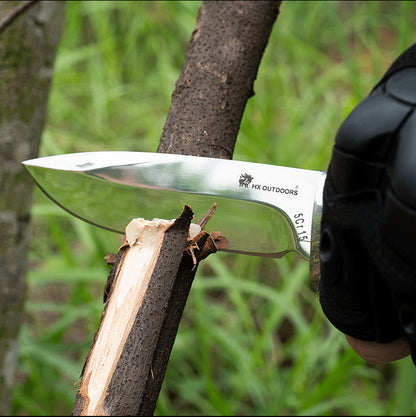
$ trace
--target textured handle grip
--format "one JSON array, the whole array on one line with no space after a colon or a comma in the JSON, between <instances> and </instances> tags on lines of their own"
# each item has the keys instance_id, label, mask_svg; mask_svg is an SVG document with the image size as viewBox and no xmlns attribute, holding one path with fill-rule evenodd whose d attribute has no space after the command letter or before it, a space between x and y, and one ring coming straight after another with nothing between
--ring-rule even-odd
<instances>
[{"instance_id":1,"label":"textured handle grip","mask_svg":"<svg viewBox=\"0 0 416 417\"><path fill-rule=\"evenodd\" d=\"M324 312L330 321L343 332L359 339L381 342L389 342L406 335L411 346L413 360L416 364L416 111L416 44L404 52L392 65L370 94L351 112L338 131L324 188L320 254L321 266L320 301Z\"/></svg>"}]
</instances>

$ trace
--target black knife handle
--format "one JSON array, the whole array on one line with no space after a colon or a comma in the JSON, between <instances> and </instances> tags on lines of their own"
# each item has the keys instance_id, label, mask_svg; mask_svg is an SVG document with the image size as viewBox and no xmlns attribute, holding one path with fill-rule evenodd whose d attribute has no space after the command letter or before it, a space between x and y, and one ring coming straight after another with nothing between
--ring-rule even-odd
<instances>
[{"instance_id":1,"label":"black knife handle","mask_svg":"<svg viewBox=\"0 0 416 417\"><path fill-rule=\"evenodd\" d=\"M406 336L410 344L413 360L416 365L416 97L416 43L397 59L367 97L355 107L343 123L337 133L324 187L321 229L320 259L321 263L320 300L323 311L332 324L343 332L358 339L385 343Z\"/></svg>"}]
</instances>

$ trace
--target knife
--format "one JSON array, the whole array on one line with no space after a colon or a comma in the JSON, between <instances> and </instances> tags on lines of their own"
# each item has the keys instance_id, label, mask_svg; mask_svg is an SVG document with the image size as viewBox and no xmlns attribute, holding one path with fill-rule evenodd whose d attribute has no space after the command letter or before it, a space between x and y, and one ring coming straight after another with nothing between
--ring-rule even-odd
<instances>
[{"instance_id":1,"label":"knife","mask_svg":"<svg viewBox=\"0 0 416 417\"><path fill-rule=\"evenodd\" d=\"M295 251L304 259L310 261L310 285L313 290L319 289L319 240L323 188L326 172L240 161L182 155L138 152L102 151L56 155L24 161L23 164L46 195L65 210L88 223L122 234L129 221L136 217L169 219L177 217L186 203L191 207L196 218L200 218L213 204L217 204L216 212L206 227L206 231L220 231L229 241L228 247L223 251L266 257L279 258L291 251Z\"/></svg>"},{"instance_id":2,"label":"knife","mask_svg":"<svg viewBox=\"0 0 416 417\"><path fill-rule=\"evenodd\" d=\"M415 365L416 362L416 186L416 42L398 57L366 98L356 106L339 128L327 172L238 161L189 156L133 152L93 152L52 156L24 161L24 165L45 194L66 210L87 222L121 233L133 217L174 219L185 203L190 205L197 217L201 217L216 202L218 210L209 223L209 228L220 232L229 240L228 252L278 258L293 250L310 263L310 288L315 291L319 290L319 299L323 312L331 323L345 334L361 340L386 343L405 337L409 343Z\"/></svg>"}]
</instances>

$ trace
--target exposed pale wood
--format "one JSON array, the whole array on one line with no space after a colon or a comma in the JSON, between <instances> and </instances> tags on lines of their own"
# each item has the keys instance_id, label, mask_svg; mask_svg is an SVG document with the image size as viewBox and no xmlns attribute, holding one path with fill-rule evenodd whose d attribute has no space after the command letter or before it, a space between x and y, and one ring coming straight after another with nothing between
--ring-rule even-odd
<instances>
[{"instance_id":1,"label":"exposed pale wood","mask_svg":"<svg viewBox=\"0 0 416 417\"><path fill-rule=\"evenodd\" d=\"M142 219L135 219L126 227L126 240L129 247L125 251L117 272L111 295L103 316L94 345L84 371L84 377L80 387L80 393L86 400L84 407L81 414L86 415L105 415L104 402L108 387L135 319L144 297L160 251L166 229L171 225L174 221L146 221Z\"/></svg>"},{"instance_id":2,"label":"exposed pale wood","mask_svg":"<svg viewBox=\"0 0 416 417\"><path fill-rule=\"evenodd\" d=\"M183 213L175 220L134 220L127 226L124 246L120 248L118 262L114 265L115 271L113 282L109 285L106 305L100 323L85 364L72 415L137 415L142 404L142 400L148 380L164 374L170 351L165 359L161 370L154 363L154 357L168 310L169 302L178 270L188 241L191 241L189 233L193 212L186 205ZM196 225L196 232L201 228Z\"/></svg>"}]
</instances>

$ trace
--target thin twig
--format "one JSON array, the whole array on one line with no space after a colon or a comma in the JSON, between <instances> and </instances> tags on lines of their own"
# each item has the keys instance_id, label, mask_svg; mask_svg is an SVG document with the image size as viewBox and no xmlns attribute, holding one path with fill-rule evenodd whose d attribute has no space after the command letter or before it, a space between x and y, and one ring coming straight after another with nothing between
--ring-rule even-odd
<instances>
[{"instance_id":1,"label":"thin twig","mask_svg":"<svg viewBox=\"0 0 416 417\"><path fill-rule=\"evenodd\" d=\"M31 7L40 2L42 0L30 0L26 1L21 2L9 13L0 21L0 34L20 15Z\"/></svg>"},{"instance_id":2,"label":"thin twig","mask_svg":"<svg viewBox=\"0 0 416 417\"><path fill-rule=\"evenodd\" d=\"M217 205L217 203L214 203L211 207L205 214L197 223L201 228L202 231L209 220L210 220L216 209Z\"/></svg>"}]
</instances>

